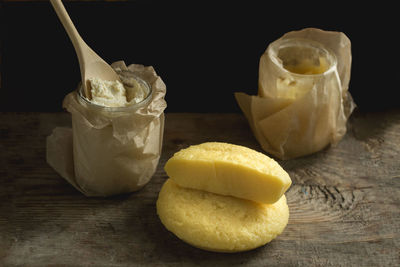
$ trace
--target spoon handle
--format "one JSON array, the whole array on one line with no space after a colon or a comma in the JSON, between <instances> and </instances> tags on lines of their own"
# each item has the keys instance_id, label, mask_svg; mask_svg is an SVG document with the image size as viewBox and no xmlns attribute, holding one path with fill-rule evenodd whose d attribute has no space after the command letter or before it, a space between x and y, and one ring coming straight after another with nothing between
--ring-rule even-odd
<instances>
[{"instance_id":1,"label":"spoon handle","mask_svg":"<svg viewBox=\"0 0 400 267\"><path fill-rule=\"evenodd\" d=\"M81 79L85 94L90 99L89 85L88 79L95 77L100 78L104 80L115 81L120 79L118 75L112 68L109 64L108 64L91 49L83 40L76 29L67 12L61 0L50 0L51 3L59 19L62 23L69 37L72 42L76 52L79 62L81 74Z\"/></svg>"},{"instance_id":2,"label":"spoon handle","mask_svg":"<svg viewBox=\"0 0 400 267\"><path fill-rule=\"evenodd\" d=\"M62 23L77 53L78 59L81 62L83 59L83 49L86 49L87 45L86 44L81 37L69 16L61 0L50 0L51 3L58 17Z\"/></svg>"},{"instance_id":3,"label":"spoon handle","mask_svg":"<svg viewBox=\"0 0 400 267\"><path fill-rule=\"evenodd\" d=\"M82 81L85 81L85 76L84 71L87 61L89 60L88 55L91 55L92 51L87 45L81 37L73 23L64 6L61 0L50 0L50 4L51 3L57 15L68 35L75 49L78 59L81 70ZM84 87L86 95L88 95L87 89L86 87L86 83L84 83Z\"/></svg>"}]
</instances>

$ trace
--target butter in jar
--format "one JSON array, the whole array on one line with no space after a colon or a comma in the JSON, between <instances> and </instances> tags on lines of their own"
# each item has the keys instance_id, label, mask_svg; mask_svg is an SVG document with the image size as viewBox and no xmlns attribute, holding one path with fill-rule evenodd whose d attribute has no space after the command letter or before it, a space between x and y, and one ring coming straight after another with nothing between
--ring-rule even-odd
<instances>
[{"instance_id":1,"label":"butter in jar","mask_svg":"<svg viewBox=\"0 0 400 267\"><path fill-rule=\"evenodd\" d=\"M67 96L64 101L64 105L72 115L73 156L75 180L75 186L87 196L107 196L136 191L149 182L155 171L161 154L164 123L164 116L163 111L166 106L164 99L165 88L153 90L152 85L129 70L118 71L123 83L95 80L91 80L91 99L84 97L82 87ZM155 80L159 78L151 67L147 76L152 76Z\"/></svg>"},{"instance_id":2,"label":"butter in jar","mask_svg":"<svg viewBox=\"0 0 400 267\"><path fill-rule=\"evenodd\" d=\"M276 81L268 80L268 91L275 90L275 97L285 98L293 101L308 92L322 77L325 73L334 71L337 63L335 54L318 42L306 39L298 38L287 38L272 43L268 51L268 56L273 69L269 74L275 74ZM274 81L276 84L269 84Z\"/></svg>"},{"instance_id":3,"label":"butter in jar","mask_svg":"<svg viewBox=\"0 0 400 267\"><path fill-rule=\"evenodd\" d=\"M257 140L265 151L281 159L289 159L311 154L321 150L330 145L336 145L346 133L346 122L355 106L348 89L350 77L351 61L351 42L344 33L311 28L307 28L297 31L292 31L285 34L280 38L269 44L267 49L260 58L259 65L258 94L254 96L239 92L234 94L238 103L246 117Z\"/></svg>"}]
</instances>

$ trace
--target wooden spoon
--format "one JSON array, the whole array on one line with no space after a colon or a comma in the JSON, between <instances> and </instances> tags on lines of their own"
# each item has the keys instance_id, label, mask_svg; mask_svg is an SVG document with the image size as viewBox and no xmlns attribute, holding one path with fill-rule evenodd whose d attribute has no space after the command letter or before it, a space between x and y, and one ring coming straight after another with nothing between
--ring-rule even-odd
<instances>
[{"instance_id":1,"label":"wooden spoon","mask_svg":"<svg viewBox=\"0 0 400 267\"><path fill-rule=\"evenodd\" d=\"M91 98L90 89L90 85L88 79L93 78L97 78L110 81L120 80L118 74L114 71L112 67L96 54L83 40L76 29L67 12L61 0L50 0L51 3L64 27L69 37L72 42L76 52L79 62L83 87L84 89L85 96L90 99Z\"/></svg>"}]
</instances>

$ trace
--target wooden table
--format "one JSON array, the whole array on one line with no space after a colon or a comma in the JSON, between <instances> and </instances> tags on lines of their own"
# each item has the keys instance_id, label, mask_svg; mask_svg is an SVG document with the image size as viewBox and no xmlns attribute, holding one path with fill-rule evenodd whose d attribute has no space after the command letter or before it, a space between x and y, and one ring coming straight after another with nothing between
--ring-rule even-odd
<instances>
[{"instance_id":1,"label":"wooden table","mask_svg":"<svg viewBox=\"0 0 400 267\"><path fill-rule=\"evenodd\" d=\"M157 171L150 183L138 192L109 198L87 198L77 191L48 166L45 159L45 140L55 126L70 126L70 118L68 113L0 113L0 266L217 266L400 266L400 109L386 112L368 113L357 112L351 116L349 131L338 146L303 158L280 162L292 178L293 184L287 193L290 215L289 224L282 234L269 244L249 252L233 254L211 253L194 248L181 241L165 229L156 215L155 203L162 184L167 177L163 169L166 160L176 151L189 145L209 141L224 141L243 145L261 151L242 114L203 114L167 113L163 151Z\"/></svg>"}]
</instances>

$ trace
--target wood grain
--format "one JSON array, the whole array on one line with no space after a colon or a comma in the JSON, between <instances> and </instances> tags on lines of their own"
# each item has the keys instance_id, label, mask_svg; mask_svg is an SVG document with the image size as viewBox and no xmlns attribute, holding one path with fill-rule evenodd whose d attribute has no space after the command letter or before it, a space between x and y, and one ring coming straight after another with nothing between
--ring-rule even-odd
<instances>
[{"instance_id":1,"label":"wood grain","mask_svg":"<svg viewBox=\"0 0 400 267\"><path fill-rule=\"evenodd\" d=\"M265 246L249 252L234 254L222 254L207 252L191 247L178 239L164 228L156 215L155 204L159 190L167 177L162 168L168 158L176 151L189 145L209 141L223 141L243 145L261 151L242 114L205 114L167 113L166 118L163 153L156 173L149 184L138 192L107 198L87 198L73 188L47 165L45 159L45 139L55 126L70 126L70 116L65 113L0 113L0 245L0 265L11 266L175 266L336 266L400 266L400 166L399 162L400 142L400 110L379 113L356 113L351 117L348 133L336 147L332 147L310 156L288 161L279 161L293 179L293 184L287 193L290 215L289 224L281 236Z\"/></svg>"}]
</instances>

